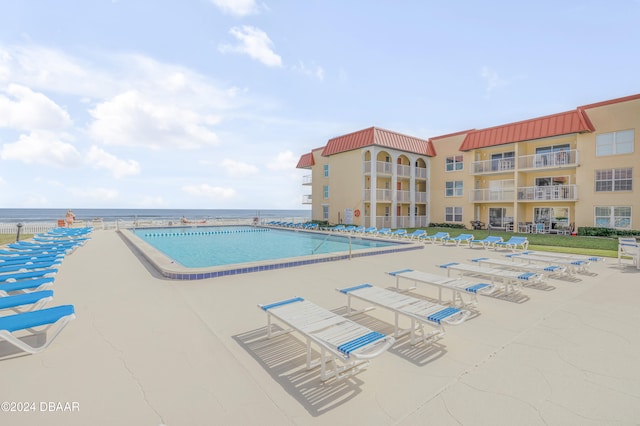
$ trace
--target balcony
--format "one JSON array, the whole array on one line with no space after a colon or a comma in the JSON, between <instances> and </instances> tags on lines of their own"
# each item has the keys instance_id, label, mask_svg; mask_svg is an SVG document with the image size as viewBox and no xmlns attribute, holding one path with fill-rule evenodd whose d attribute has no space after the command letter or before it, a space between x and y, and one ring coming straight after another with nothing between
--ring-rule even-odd
<instances>
[{"instance_id":1,"label":"balcony","mask_svg":"<svg viewBox=\"0 0 640 426\"><path fill-rule=\"evenodd\" d=\"M482 203L483 202L513 202L515 198L515 191L512 189L476 189L471 191L470 198L470 202Z\"/></svg>"},{"instance_id":2,"label":"balcony","mask_svg":"<svg viewBox=\"0 0 640 426\"><path fill-rule=\"evenodd\" d=\"M376 170L377 175L392 175L392 163L388 162L383 162L377 161L375 162ZM372 170L372 161L364 161L364 174L371 174Z\"/></svg>"},{"instance_id":3,"label":"balcony","mask_svg":"<svg viewBox=\"0 0 640 426\"><path fill-rule=\"evenodd\" d=\"M311 205L312 203L312 195L310 194L306 194L302 196L302 204Z\"/></svg>"},{"instance_id":4,"label":"balcony","mask_svg":"<svg viewBox=\"0 0 640 426\"><path fill-rule=\"evenodd\" d=\"M522 156L518 157L518 168L520 171L529 170L538 170L552 168L575 168L578 164L578 151L574 150L568 150L566 151L562 151Z\"/></svg>"},{"instance_id":5,"label":"balcony","mask_svg":"<svg viewBox=\"0 0 640 426\"><path fill-rule=\"evenodd\" d=\"M302 185L312 185L312 175L304 175L302 179Z\"/></svg>"},{"instance_id":6,"label":"balcony","mask_svg":"<svg viewBox=\"0 0 640 426\"><path fill-rule=\"evenodd\" d=\"M471 175L480 175L495 174L512 172L515 168L515 158L506 158L504 159L493 159L489 160L477 161L471 163Z\"/></svg>"},{"instance_id":7,"label":"balcony","mask_svg":"<svg viewBox=\"0 0 640 426\"><path fill-rule=\"evenodd\" d=\"M560 185L544 186L522 187L518 187L518 201L576 201L578 198L577 189L577 185Z\"/></svg>"},{"instance_id":8,"label":"balcony","mask_svg":"<svg viewBox=\"0 0 640 426\"><path fill-rule=\"evenodd\" d=\"M411 202L411 191L405 191L401 190L393 191L389 189L376 189L376 202L389 202L393 201L394 194L397 202L406 204ZM415 203L427 203L427 192L415 192ZM369 202L371 201L371 189L366 187L363 191L363 200Z\"/></svg>"}]
</instances>

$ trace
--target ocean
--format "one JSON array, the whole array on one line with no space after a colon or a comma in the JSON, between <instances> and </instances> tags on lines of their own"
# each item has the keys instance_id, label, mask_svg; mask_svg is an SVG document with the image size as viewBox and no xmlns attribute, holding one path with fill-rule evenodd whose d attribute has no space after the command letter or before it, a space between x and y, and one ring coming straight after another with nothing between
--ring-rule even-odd
<instances>
[{"instance_id":1,"label":"ocean","mask_svg":"<svg viewBox=\"0 0 640 426\"><path fill-rule=\"evenodd\" d=\"M90 221L94 219L101 219L107 222L113 222L118 219L127 220L166 220L179 219L184 216L189 220L251 218L258 217L262 219L290 217L311 219L311 210L282 210L260 209L72 209L78 221ZM54 222L60 219L64 219L67 209L26 209L0 208L0 223L37 222Z\"/></svg>"}]
</instances>

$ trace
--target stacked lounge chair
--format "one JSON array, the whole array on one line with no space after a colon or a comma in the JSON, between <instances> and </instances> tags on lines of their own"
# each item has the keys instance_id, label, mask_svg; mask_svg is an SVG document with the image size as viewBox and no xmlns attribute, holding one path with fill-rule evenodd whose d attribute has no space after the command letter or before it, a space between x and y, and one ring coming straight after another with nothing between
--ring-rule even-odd
<instances>
[{"instance_id":1,"label":"stacked lounge chair","mask_svg":"<svg viewBox=\"0 0 640 426\"><path fill-rule=\"evenodd\" d=\"M23 241L8 245L0 251L0 342L4 341L14 347L17 351L34 354L45 350L68 323L76 317L73 305L62 305L48 308L43 307L52 300L54 294L51 288L55 280L57 269L66 254L85 243L89 238L91 228L60 228L38 235L34 241ZM30 343L30 336L35 336L36 345Z\"/></svg>"}]
</instances>

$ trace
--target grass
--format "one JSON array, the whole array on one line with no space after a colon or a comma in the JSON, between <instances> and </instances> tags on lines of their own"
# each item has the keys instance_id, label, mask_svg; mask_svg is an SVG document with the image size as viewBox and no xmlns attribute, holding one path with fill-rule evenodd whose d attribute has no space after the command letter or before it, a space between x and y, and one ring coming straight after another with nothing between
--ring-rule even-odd
<instances>
[{"instance_id":1,"label":"grass","mask_svg":"<svg viewBox=\"0 0 640 426\"><path fill-rule=\"evenodd\" d=\"M12 234L0 234L0 245L8 244L10 243L14 243L16 240L16 236ZM25 240L33 237L33 234L21 234L20 238L21 240Z\"/></svg>"},{"instance_id":2,"label":"grass","mask_svg":"<svg viewBox=\"0 0 640 426\"><path fill-rule=\"evenodd\" d=\"M474 235L475 239L482 239L489 235L496 236L500 236L506 241L512 236L525 236L529 241L529 249L554 252L591 255L605 257L610 257L617 258L618 248L618 238L590 237L548 234L537 234L519 233L491 230L474 230L454 228L440 228L430 227L425 229L429 235L439 232L448 232L452 238L462 233L470 233ZM408 234L415 229L407 229Z\"/></svg>"}]
</instances>

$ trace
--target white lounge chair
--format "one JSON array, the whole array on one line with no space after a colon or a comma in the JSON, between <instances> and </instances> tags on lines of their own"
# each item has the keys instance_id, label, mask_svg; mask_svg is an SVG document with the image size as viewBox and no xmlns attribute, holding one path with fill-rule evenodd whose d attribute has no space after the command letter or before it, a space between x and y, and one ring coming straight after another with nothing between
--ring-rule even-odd
<instances>
[{"instance_id":1,"label":"white lounge chair","mask_svg":"<svg viewBox=\"0 0 640 426\"><path fill-rule=\"evenodd\" d=\"M618 250L618 264L621 264L624 259L631 259L633 264L638 269L640 269L640 245L635 238L619 237Z\"/></svg>"},{"instance_id":2,"label":"white lounge chair","mask_svg":"<svg viewBox=\"0 0 640 426\"><path fill-rule=\"evenodd\" d=\"M395 331L394 335L396 338L406 333L410 333L410 341L413 346L421 339L425 344L434 341L443 336L445 332L443 324L456 325L462 323L470 315L469 311L444 306L404 294L373 286L369 283L337 290L348 296L348 312L351 313L351 298L355 297L361 300L392 311L395 316ZM399 329L399 315L410 319L411 323L410 329L401 333ZM435 329L428 333L424 331L425 323L431 326ZM420 331L420 339L416 339L416 330Z\"/></svg>"},{"instance_id":3,"label":"white lounge chair","mask_svg":"<svg viewBox=\"0 0 640 426\"><path fill-rule=\"evenodd\" d=\"M442 303L442 290L452 290L452 302L455 306L458 301L463 305L477 305L477 294L489 295L495 291L497 287L493 284L483 283L473 283L459 278L455 278L408 269L405 269L388 273L396 278L396 288L400 289L399 283L401 278L418 283L429 285L438 288L439 298L439 303ZM464 301L463 295L468 295L470 299L469 303Z\"/></svg>"},{"instance_id":4,"label":"white lounge chair","mask_svg":"<svg viewBox=\"0 0 640 426\"><path fill-rule=\"evenodd\" d=\"M563 265L559 265L549 264L545 265L516 261L517 257L513 256L511 261L504 259L495 259L483 257L470 259L471 261L477 263L482 266L487 265L490 267L496 267L502 269L540 273L549 276L562 276L568 274L569 272L567 267Z\"/></svg>"},{"instance_id":5,"label":"white lounge chair","mask_svg":"<svg viewBox=\"0 0 640 426\"><path fill-rule=\"evenodd\" d=\"M393 337L372 331L368 328L316 305L300 297L293 298L258 306L267 313L268 331L268 339L282 333L272 333L271 328L272 317L287 325L290 329L282 332L297 331L305 337L307 344L307 370L321 364L321 379L325 381L332 377L340 380L355 374L368 366L371 359L380 355L392 346L395 340ZM321 354L319 361L312 363L311 358L311 342L319 345ZM327 371L327 365L328 361L333 361L333 371ZM341 362L341 367L337 361Z\"/></svg>"},{"instance_id":6,"label":"white lounge chair","mask_svg":"<svg viewBox=\"0 0 640 426\"><path fill-rule=\"evenodd\" d=\"M55 278L53 277L44 277L46 278L29 279L12 282L6 282L0 283L0 297L5 297L18 292L26 293L34 291L38 291L50 289L53 285Z\"/></svg>"},{"instance_id":7,"label":"white lounge chair","mask_svg":"<svg viewBox=\"0 0 640 426\"><path fill-rule=\"evenodd\" d=\"M561 257L543 256L536 254L529 254L525 253L514 253L505 255L507 258L516 259L528 262L542 263L546 265L561 265L566 267L568 273L573 274L580 272L588 272L588 268L591 263L590 261Z\"/></svg>"},{"instance_id":8,"label":"white lounge chair","mask_svg":"<svg viewBox=\"0 0 640 426\"><path fill-rule=\"evenodd\" d=\"M62 305L59 306L5 316L0 317L0 340L3 339L22 351L34 354L42 351L48 347L67 324L75 318L74 309L73 305ZM23 338L27 335L43 334L54 326L56 327L53 334L46 336L45 342L40 346L33 346L27 343Z\"/></svg>"},{"instance_id":9,"label":"white lounge chair","mask_svg":"<svg viewBox=\"0 0 640 426\"><path fill-rule=\"evenodd\" d=\"M497 281L503 283L503 290L508 293L521 290L524 282L536 283L540 283L544 281L544 276L533 272L524 272L510 271L494 268L482 267L478 265L472 265L455 262L444 264L438 266L447 270L450 277L450 271L454 270L463 275L476 276L484 277L490 279L492 283Z\"/></svg>"},{"instance_id":10,"label":"white lounge chair","mask_svg":"<svg viewBox=\"0 0 640 426\"><path fill-rule=\"evenodd\" d=\"M604 257L587 255L582 255L567 253L561 253L538 251L531 251L528 250L520 254L532 254L541 257L551 257L557 259L564 259L584 261L591 263L594 262L602 262L606 259Z\"/></svg>"}]
</instances>

